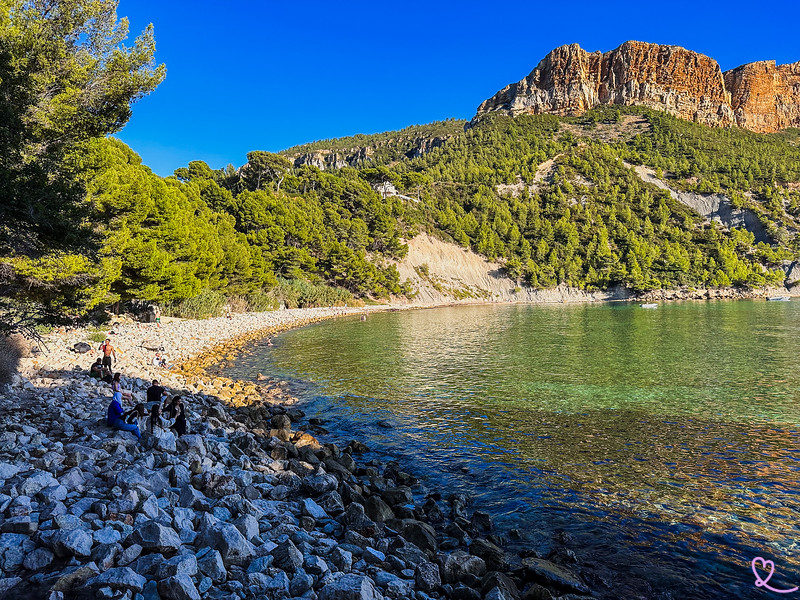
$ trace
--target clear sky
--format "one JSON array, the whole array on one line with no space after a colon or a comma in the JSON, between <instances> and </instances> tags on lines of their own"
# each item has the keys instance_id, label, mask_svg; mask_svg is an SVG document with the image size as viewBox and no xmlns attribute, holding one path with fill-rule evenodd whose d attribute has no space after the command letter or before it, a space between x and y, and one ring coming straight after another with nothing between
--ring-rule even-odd
<instances>
[{"instance_id":1,"label":"clear sky","mask_svg":"<svg viewBox=\"0 0 800 600\"><path fill-rule=\"evenodd\" d=\"M305 142L360 133L375 133L448 118L471 118L480 103L501 88L526 76L553 47L576 42L588 51L609 50L630 39L683 46L715 58L724 70L752 61L774 59L781 63L800 61L800 0L775 0L766 4L738 0L653 2L639 0L546 2L525 1L349 0L327 1L259 0L120 0L118 15L130 18L132 38L150 23L154 23L158 61L167 65L167 78L155 92L134 106L133 117L118 137L130 145L157 174L168 175L191 160L204 160L214 168L245 163L248 150L278 151Z\"/></svg>"}]
</instances>

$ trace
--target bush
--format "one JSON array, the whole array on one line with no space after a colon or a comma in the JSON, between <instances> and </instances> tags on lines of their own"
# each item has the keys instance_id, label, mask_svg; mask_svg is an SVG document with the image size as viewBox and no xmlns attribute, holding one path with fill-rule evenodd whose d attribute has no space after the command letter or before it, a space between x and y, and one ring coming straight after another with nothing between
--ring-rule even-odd
<instances>
[{"instance_id":1,"label":"bush","mask_svg":"<svg viewBox=\"0 0 800 600\"><path fill-rule=\"evenodd\" d=\"M249 310L253 312L264 312L278 309L279 303L273 296L262 293L258 293L256 294L251 294L246 298Z\"/></svg>"},{"instance_id":2,"label":"bush","mask_svg":"<svg viewBox=\"0 0 800 600\"><path fill-rule=\"evenodd\" d=\"M287 308L300 308L326 306L340 306L346 304L354 305L353 297L351 293L341 288L336 288L321 284L314 284L305 280L293 280L279 279L277 286L269 293L276 301L284 303Z\"/></svg>"},{"instance_id":3,"label":"bush","mask_svg":"<svg viewBox=\"0 0 800 600\"><path fill-rule=\"evenodd\" d=\"M0 338L0 384L6 383L10 383L13 375L17 372L20 359L27 354L27 345L21 336L17 335L6 336L2 335Z\"/></svg>"},{"instance_id":4,"label":"bush","mask_svg":"<svg viewBox=\"0 0 800 600\"><path fill-rule=\"evenodd\" d=\"M227 301L225 296L219 292L206 289L196 296L182 301L175 305L169 305L164 307L163 313L168 316L193 319L203 319L222 315L224 307Z\"/></svg>"}]
</instances>

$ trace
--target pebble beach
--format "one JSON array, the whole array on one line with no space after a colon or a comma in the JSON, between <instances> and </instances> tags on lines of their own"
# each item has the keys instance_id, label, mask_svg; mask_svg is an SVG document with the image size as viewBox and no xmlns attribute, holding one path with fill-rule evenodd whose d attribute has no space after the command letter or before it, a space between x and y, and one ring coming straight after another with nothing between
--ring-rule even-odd
<instances>
[{"instance_id":1,"label":"pebble beach","mask_svg":"<svg viewBox=\"0 0 800 600\"><path fill-rule=\"evenodd\" d=\"M493 528L492 518L461 495L428 489L396 461L364 460L365 446L356 439L341 447L325 441L324 424L307 418L286 384L275 380L237 381L208 375L206 368L232 358L246 343L292 328L388 307L303 309L241 314L200 321L164 319L160 325L117 318L105 333L120 353L113 369L122 373L123 384L141 403L153 378L184 401L190 432L179 437L136 436L106 426L105 415L111 396L110 385L88 377L88 368L100 356L88 330L56 330L46 337L44 347L24 358L14 382L0 393L0 598L103 598L124 600L302 598L313 600L449 599L458 600L565 600L592 595L569 551L544 558L532 548L521 554L507 551L504 535ZM163 352L171 366L168 370L151 364L156 352Z\"/></svg>"}]
</instances>

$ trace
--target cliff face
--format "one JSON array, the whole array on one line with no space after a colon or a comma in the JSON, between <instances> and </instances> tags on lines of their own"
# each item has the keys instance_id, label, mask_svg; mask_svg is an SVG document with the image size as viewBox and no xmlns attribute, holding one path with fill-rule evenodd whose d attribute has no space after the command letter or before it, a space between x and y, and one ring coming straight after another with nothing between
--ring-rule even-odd
<instances>
[{"instance_id":1,"label":"cliff face","mask_svg":"<svg viewBox=\"0 0 800 600\"><path fill-rule=\"evenodd\" d=\"M800 125L800 63L776 66L774 61L748 64L723 74L718 64L711 58L679 47L630 41L611 51L588 53L576 44L562 46L550 52L526 78L505 88L480 105L478 115L498 110L511 115L548 113L562 115L578 115L594 107L607 104L626 105L640 105L668 112L678 117L713 126L737 125L759 132L769 132Z\"/></svg>"}]
</instances>

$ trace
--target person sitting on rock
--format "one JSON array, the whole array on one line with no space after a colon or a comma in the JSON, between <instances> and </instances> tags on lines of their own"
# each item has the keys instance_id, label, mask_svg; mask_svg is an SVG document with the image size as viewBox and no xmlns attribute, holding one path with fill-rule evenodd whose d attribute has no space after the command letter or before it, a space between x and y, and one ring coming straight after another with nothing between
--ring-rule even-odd
<instances>
[{"instance_id":1,"label":"person sitting on rock","mask_svg":"<svg viewBox=\"0 0 800 600\"><path fill-rule=\"evenodd\" d=\"M128 400L132 400L133 396L131 391L123 390L121 386L121 377L119 372L114 374L111 384L112 390L116 396L118 392L120 395L120 401L123 397Z\"/></svg>"},{"instance_id":2,"label":"person sitting on rock","mask_svg":"<svg viewBox=\"0 0 800 600\"><path fill-rule=\"evenodd\" d=\"M108 408L107 421L108 425L115 429L134 433L137 439L141 439L141 433L137 424L131 423L127 423L124 419L124 413L121 404L122 392L114 392L111 403Z\"/></svg>"},{"instance_id":3,"label":"person sitting on rock","mask_svg":"<svg viewBox=\"0 0 800 600\"><path fill-rule=\"evenodd\" d=\"M113 374L110 368L104 365L103 364L101 376L101 380L108 384L112 384L113 380Z\"/></svg>"},{"instance_id":4,"label":"person sitting on rock","mask_svg":"<svg viewBox=\"0 0 800 600\"><path fill-rule=\"evenodd\" d=\"M126 423L138 425L144 421L145 417L145 407L143 403L138 403L134 408L126 412L123 418Z\"/></svg>"},{"instance_id":5,"label":"person sitting on rock","mask_svg":"<svg viewBox=\"0 0 800 600\"><path fill-rule=\"evenodd\" d=\"M178 437L187 433L187 425L185 415L185 410L181 400L177 405L174 419L171 428L175 433Z\"/></svg>"},{"instance_id":6,"label":"person sitting on rock","mask_svg":"<svg viewBox=\"0 0 800 600\"><path fill-rule=\"evenodd\" d=\"M102 359L98 358L95 363L91 365L89 373L90 377L97 379L102 379L104 369L102 363Z\"/></svg>"},{"instance_id":7,"label":"person sitting on rock","mask_svg":"<svg viewBox=\"0 0 800 600\"><path fill-rule=\"evenodd\" d=\"M174 396L171 401L167 399L162 406L162 410L166 417L171 420L174 419L177 413L177 407L181 402L181 396Z\"/></svg>"},{"instance_id":8,"label":"person sitting on rock","mask_svg":"<svg viewBox=\"0 0 800 600\"><path fill-rule=\"evenodd\" d=\"M155 404L151 409L149 424L149 432L157 437L161 437L168 433L171 434L170 429L174 423L174 419L169 419L162 415L160 404Z\"/></svg>"},{"instance_id":9,"label":"person sitting on rock","mask_svg":"<svg viewBox=\"0 0 800 600\"><path fill-rule=\"evenodd\" d=\"M167 396L166 390L162 387L157 379L154 379L151 386L146 391L148 404L155 403L160 404L164 401Z\"/></svg>"}]
</instances>

